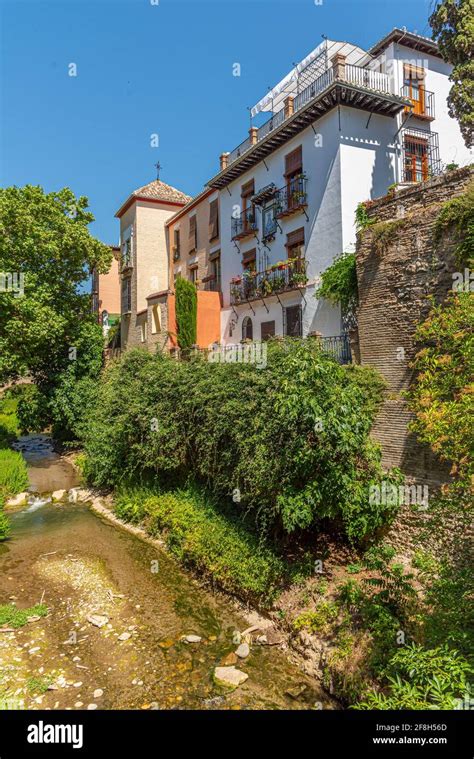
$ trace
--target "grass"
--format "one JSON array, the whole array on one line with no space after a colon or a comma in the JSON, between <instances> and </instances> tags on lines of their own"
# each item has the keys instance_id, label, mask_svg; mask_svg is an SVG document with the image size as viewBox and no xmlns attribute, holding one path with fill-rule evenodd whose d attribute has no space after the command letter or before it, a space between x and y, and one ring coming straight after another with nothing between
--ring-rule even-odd
<instances>
[{"instance_id":1,"label":"grass","mask_svg":"<svg viewBox=\"0 0 474 759\"><path fill-rule=\"evenodd\" d=\"M46 692L51 684L52 684L53 680L50 676L41 676L37 677L32 677L28 679L26 684L28 690L32 695L37 693L42 694Z\"/></svg>"},{"instance_id":2,"label":"grass","mask_svg":"<svg viewBox=\"0 0 474 759\"><path fill-rule=\"evenodd\" d=\"M29 618L33 616L38 616L42 617L46 616L48 610L46 604L38 604L32 607L25 609L19 609L12 604L8 604L4 605L0 605L0 626L8 625L9 626L16 629L22 627L27 623Z\"/></svg>"},{"instance_id":3,"label":"grass","mask_svg":"<svg viewBox=\"0 0 474 759\"><path fill-rule=\"evenodd\" d=\"M152 486L119 490L115 503L115 514L126 521L143 525L151 535L161 535L171 553L182 563L191 567L209 578L221 588L242 598L269 607L288 581L293 577L295 572L305 570L293 561L293 567L261 540L233 515L224 513L215 500L206 492L194 487L186 489L162 492Z\"/></svg>"},{"instance_id":4,"label":"grass","mask_svg":"<svg viewBox=\"0 0 474 759\"><path fill-rule=\"evenodd\" d=\"M20 435L19 423L16 412L18 404L18 399L7 395L2 397L0 400L0 449L8 448L9 444Z\"/></svg>"},{"instance_id":5,"label":"grass","mask_svg":"<svg viewBox=\"0 0 474 759\"><path fill-rule=\"evenodd\" d=\"M0 449L0 491L6 496L14 495L23 491L28 485L28 478L26 462L20 453L7 449Z\"/></svg>"}]
</instances>

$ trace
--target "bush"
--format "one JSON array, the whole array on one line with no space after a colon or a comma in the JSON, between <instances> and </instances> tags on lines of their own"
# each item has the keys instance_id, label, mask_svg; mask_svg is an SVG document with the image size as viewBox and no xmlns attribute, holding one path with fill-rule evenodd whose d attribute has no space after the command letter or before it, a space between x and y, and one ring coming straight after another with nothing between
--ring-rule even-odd
<instances>
[{"instance_id":1,"label":"bush","mask_svg":"<svg viewBox=\"0 0 474 759\"><path fill-rule=\"evenodd\" d=\"M9 537L10 533L10 524L8 518L4 512L4 497L0 491L0 542L5 541Z\"/></svg>"},{"instance_id":2,"label":"bush","mask_svg":"<svg viewBox=\"0 0 474 759\"><path fill-rule=\"evenodd\" d=\"M410 394L410 406L416 417L411 427L421 441L427 443L440 458L452 464L452 474L456 476L458 491L465 490L469 493L474 469L472 453L474 449L474 428L472 421L474 414L474 332L472 328L474 323L474 299L471 293L453 294L446 304L434 307L425 322L418 327L416 339L425 346L416 355L414 365L417 375Z\"/></svg>"},{"instance_id":3,"label":"bush","mask_svg":"<svg viewBox=\"0 0 474 759\"><path fill-rule=\"evenodd\" d=\"M185 363L139 351L127 352L120 363L109 366L100 385L96 404L91 404L84 427L85 474L95 486L114 486L124 480L148 474L172 477L175 482L191 474L221 499L234 497L233 508L252 515L260 529L290 533L311 528L329 519L342 527L353 542L364 539L394 516L394 506L369 504L370 485L381 482L380 451L368 438L381 393L381 383L372 371L349 371L320 351L317 341L288 341L269 344L267 368L258 370L255 365L211 363L199 358Z\"/></svg>"},{"instance_id":4,"label":"bush","mask_svg":"<svg viewBox=\"0 0 474 759\"><path fill-rule=\"evenodd\" d=\"M191 567L224 589L246 599L269 605L291 573L290 567L273 551L260 542L240 521L228 514L223 514L213 498L195 488L165 492L151 486L120 489L115 501L115 512L120 518L136 524L143 523L152 535L162 534L171 553L182 563Z\"/></svg>"},{"instance_id":5,"label":"bush","mask_svg":"<svg viewBox=\"0 0 474 759\"><path fill-rule=\"evenodd\" d=\"M467 678L473 671L469 664L458 652L447 647L431 649L425 649L419 645L413 644L400 649L392 658L390 664L393 673L388 678L389 685L386 693L374 692L369 694L366 700L352 707L356 709L405 710L439 709L450 710L457 708L460 699L464 698L468 689Z\"/></svg>"},{"instance_id":6,"label":"bush","mask_svg":"<svg viewBox=\"0 0 474 759\"><path fill-rule=\"evenodd\" d=\"M344 314L355 308L358 302L358 289L356 269L356 261L354 253L344 253L336 259L321 275L321 285L315 293L316 297L323 297L333 303L341 305L341 308Z\"/></svg>"}]
</instances>

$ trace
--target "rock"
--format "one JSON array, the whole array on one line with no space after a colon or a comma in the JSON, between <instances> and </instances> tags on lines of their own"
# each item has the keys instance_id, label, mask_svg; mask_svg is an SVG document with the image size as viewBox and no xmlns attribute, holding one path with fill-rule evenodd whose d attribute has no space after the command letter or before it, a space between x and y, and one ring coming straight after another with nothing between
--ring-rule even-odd
<instances>
[{"instance_id":1,"label":"rock","mask_svg":"<svg viewBox=\"0 0 474 759\"><path fill-rule=\"evenodd\" d=\"M87 710L93 710L97 709L97 704L93 703L89 703L87 707Z\"/></svg>"},{"instance_id":2,"label":"rock","mask_svg":"<svg viewBox=\"0 0 474 759\"><path fill-rule=\"evenodd\" d=\"M245 642L245 643L240 644L235 652L236 656L240 658L245 658L249 656L250 650L249 644Z\"/></svg>"},{"instance_id":3,"label":"rock","mask_svg":"<svg viewBox=\"0 0 474 759\"><path fill-rule=\"evenodd\" d=\"M267 645L268 643L266 635L262 635L257 637L256 642L261 645Z\"/></svg>"},{"instance_id":4,"label":"rock","mask_svg":"<svg viewBox=\"0 0 474 759\"><path fill-rule=\"evenodd\" d=\"M101 689L96 689L93 694L94 699L97 699L103 696L103 690Z\"/></svg>"},{"instance_id":5,"label":"rock","mask_svg":"<svg viewBox=\"0 0 474 759\"><path fill-rule=\"evenodd\" d=\"M79 502L83 502L91 500L92 494L90 490L77 487L69 489L68 497L69 501L75 503Z\"/></svg>"},{"instance_id":6,"label":"rock","mask_svg":"<svg viewBox=\"0 0 474 759\"><path fill-rule=\"evenodd\" d=\"M273 627L268 629L265 633L266 641L268 645L278 645L284 641L284 636L275 628Z\"/></svg>"},{"instance_id":7,"label":"rock","mask_svg":"<svg viewBox=\"0 0 474 759\"><path fill-rule=\"evenodd\" d=\"M64 489L58 489L60 490L53 491L51 497L53 502L55 502L60 501L64 499L67 491Z\"/></svg>"},{"instance_id":8,"label":"rock","mask_svg":"<svg viewBox=\"0 0 474 759\"><path fill-rule=\"evenodd\" d=\"M7 500L5 505L8 507L17 507L26 505L28 501L29 493L27 492L22 492Z\"/></svg>"},{"instance_id":9,"label":"rock","mask_svg":"<svg viewBox=\"0 0 474 759\"><path fill-rule=\"evenodd\" d=\"M125 641L127 640L131 637L131 633L127 632L124 632L118 636L118 640L121 641Z\"/></svg>"},{"instance_id":10,"label":"rock","mask_svg":"<svg viewBox=\"0 0 474 759\"><path fill-rule=\"evenodd\" d=\"M82 682L78 681L80 682L77 682L73 683L73 687L78 688L82 686Z\"/></svg>"},{"instance_id":11,"label":"rock","mask_svg":"<svg viewBox=\"0 0 474 759\"><path fill-rule=\"evenodd\" d=\"M227 666L231 666L237 663L238 659L236 653L232 652L228 654L221 660L221 666L225 667Z\"/></svg>"},{"instance_id":12,"label":"rock","mask_svg":"<svg viewBox=\"0 0 474 759\"><path fill-rule=\"evenodd\" d=\"M74 704L74 706L77 708L79 708L83 706L83 702L79 701Z\"/></svg>"},{"instance_id":13,"label":"rock","mask_svg":"<svg viewBox=\"0 0 474 759\"><path fill-rule=\"evenodd\" d=\"M173 646L175 641L172 639L168 638L163 640L158 643L159 647L163 649L167 649Z\"/></svg>"},{"instance_id":14,"label":"rock","mask_svg":"<svg viewBox=\"0 0 474 759\"><path fill-rule=\"evenodd\" d=\"M33 654L39 651L40 649L40 647L34 647L28 650L29 655L30 654Z\"/></svg>"},{"instance_id":15,"label":"rock","mask_svg":"<svg viewBox=\"0 0 474 759\"><path fill-rule=\"evenodd\" d=\"M191 635L187 635L182 639L187 643L197 643L201 642L202 638L198 635L190 634Z\"/></svg>"},{"instance_id":16,"label":"rock","mask_svg":"<svg viewBox=\"0 0 474 759\"><path fill-rule=\"evenodd\" d=\"M297 699L305 692L307 688L306 684L300 684L296 686L285 691L285 695L287 695L296 700Z\"/></svg>"},{"instance_id":17,"label":"rock","mask_svg":"<svg viewBox=\"0 0 474 759\"><path fill-rule=\"evenodd\" d=\"M214 673L214 680L216 684L224 687L234 689L244 683L248 678L248 674L245 673L232 666L226 667L216 667Z\"/></svg>"},{"instance_id":18,"label":"rock","mask_svg":"<svg viewBox=\"0 0 474 759\"><path fill-rule=\"evenodd\" d=\"M100 628L107 624L108 622L108 617L101 615L96 614L92 614L86 617L87 621L91 623L93 625Z\"/></svg>"}]
</instances>

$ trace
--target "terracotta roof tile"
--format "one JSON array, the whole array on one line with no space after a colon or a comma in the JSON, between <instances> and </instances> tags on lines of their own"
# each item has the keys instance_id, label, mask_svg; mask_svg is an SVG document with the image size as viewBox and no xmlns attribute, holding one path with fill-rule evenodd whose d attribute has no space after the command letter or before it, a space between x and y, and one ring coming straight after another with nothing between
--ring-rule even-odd
<instances>
[{"instance_id":1,"label":"terracotta roof tile","mask_svg":"<svg viewBox=\"0 0 474 759\"><path fill-rule=\"evenodd\" d=\"M190 201L191 197L175 188L159 180L155 180L136 190L132 193L132 196L147 197L157 200L161 200L171 202L186 203Z\"/></svg>"}]
</instances>

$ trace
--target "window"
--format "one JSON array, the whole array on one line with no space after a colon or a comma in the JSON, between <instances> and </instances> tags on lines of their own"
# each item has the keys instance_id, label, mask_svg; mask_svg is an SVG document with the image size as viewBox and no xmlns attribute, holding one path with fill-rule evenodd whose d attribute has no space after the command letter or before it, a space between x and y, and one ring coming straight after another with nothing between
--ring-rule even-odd
<instances>
[{"instance_id":1,"label":"window","mask_svg":"<svg viewBox=\"0 0 474 759\"><path fill-rule=\"evenodd\" d=\"M265 207L262 212L262 221L263 239L267 240L275 236L276 230L277 229L275 211L275 206L272 202L272 205Z\"/></svg>"},{"instance_id":2,"label":"window","mask_svg":"<svg viewBox=\"0 0 474 759\"><path fill-rule=\"evenodd\" d=\"M253 324L251 318L247 316L243 319L242 326L242 340L253 340Z\"/></svg>"},{"instance_id":3,"label":"window","mask_svg":"<svg viewBox=\"0 0 474 759\"><path fill-rule=\"evenodd\" d=\"M430 173L428 151L428 139L412 135L405 135L404 148L404 162L405 176L404 178L406 182L417 182L426 181L429 177Z\"/></svg>"},{"instance_id":4,"label":"window","mask_svg":"<svg viewBox=\"0 0 474 759\"><path fill-rule=\"evenodd\" d=\"M288 234L287 233L286 249L288 258L303 258L304 240L304 228L300 228Z\"/></svg>"},{"instance_id":5,"label":"window","mask_svg":"<svg viewBox=\"0 0 474 759\"><path fill-rule=\"evenodd\" d=\"M218 207L218 200L216 199L209 204L209 240L211 241L219 236L219 230Z\"/></svg>"},{"instance_id":6,"label":"window","mask_svg":"<svg viewBox=\"0 0 474 759\"><path fill-rule=\"evenodd\" d=\"M256 250L255 248L243 253L242 260L243 272L248 271L248 272L252 271L256 271Z\"/></svg>"},{"instance_id":7,"label":"window","mask_svg":"<svg viewBox=\"0 0 474 759\"><path fill-rule=\"evenodd\" d=\"M404 64L404 95L413 101L414 109L414 113L420 115L425 115L425 71L414 66Z\"/></svg>"},{"instance_id":8,"label":"window","mask_svg":"<svg viewBox=\"0 0 474 759\"><path fill-rule=\"evenodd\" d=\"M255 184L253 179L242 186L241 190L242 210L241 217L243 226L242 230L244 233L251 232L255 229L255 207L253 203L251 203L251 198L255 193Z\"/></svg>"},{"instance_id":9,"label":"window","mask_svg":"<svg viewBox=\"0 0 474 759\"><path fill-rule=\"evenodd\" d=\"M211 273L212 278L210 282L210 289L216 291L221 291L221 260L219 255L213 259L210 263L210 267Z\"/></svg>"},{"instance_id":10,"label":"window","mask_svg":"<svg viewBox=\"0 0 474 759\"><path fill-rule=\"evenodd\" d=\"M271 337L275 335L275 321L261 322L261 340L264 341L268 340Z\"/></svg>"},{"instance_id":11,"label":"window","mask_svg":"<svg viewBox=\"0 0 474 759\"><path fill-rule=\"evenodd\" d=\"M180 258L180 233L179 229L175 229L173 234L174 234L173 258L174 262Z\"/></svg>"},{"instance_id":12,"label":"window","mask_svg":"<svg viewBox=\"0 0 474 759\"><path fill-rule=\"evenodd\" d=\"M156 334L161 332L161 319L160 306L156 303L152 308L151 314L152 320L152 334Z\"/></svg>"},{"instance_id":13,"label":"window","mask_svg":"<svg viewBox=\"0 0 474 759\"><path fill-rule=\"evenodd\" d=\"M122 280L122 313L127 313L131 312L131 280L128 276L128 278Z\"/></svg>"},{"instance_id":14,"label":"window","mask_svg":"<svg viewBox=\"0 0 474 759\"><path fill-rule=\"evenodd\" d=\"M189 278L192 283L196 284L198 277L198 266L196 265L192 267L190 267L190 274Z\"/></svg>"},{"instance_id":15,"label":"window","mask_svg":"<svg viewBox=\"0 0 474 759\"><path fill-rule=\"evenodd\" d=\"M197 249L197 231L196 216L195 214L189 218L189 252L191 253Z\"/></svg>"},{"instance_id":16,"label":"window","mask_svg":"<svg viewBox=\"0 0 474 759\"><path fill-rule=\"evenodd\" d=\"M146 342L147 336L147 323L146 321L141 324L140 329L140 333L141 341L142 343Z\"/></svg>"},{"instance_id":17,"label":"window","mask_svg":"<svg viewBox=\"0 0 474 759\"><path fill-rule=\"evenodd\" d=\"M302 310L300 305L284 308L285 324L285 329L284 331L285 335L293 337L302 337Z\"/></svg>"}]
</instances>

